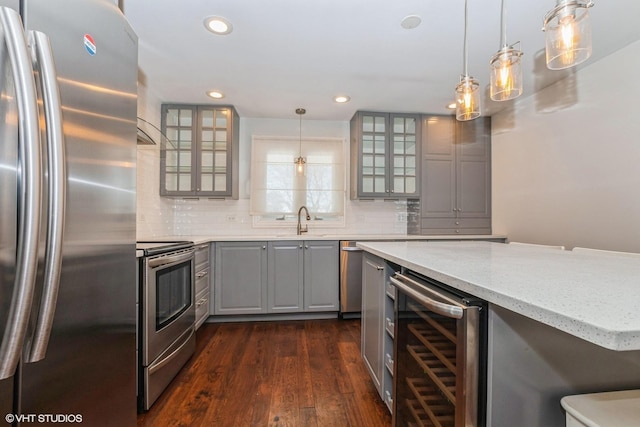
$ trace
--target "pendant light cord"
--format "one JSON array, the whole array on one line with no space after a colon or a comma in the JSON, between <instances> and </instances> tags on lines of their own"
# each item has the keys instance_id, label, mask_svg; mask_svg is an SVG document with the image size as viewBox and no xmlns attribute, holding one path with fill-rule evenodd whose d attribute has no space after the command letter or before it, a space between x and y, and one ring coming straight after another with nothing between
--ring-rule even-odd
<instances>
[{"instance_id":1,"label":"pendant light cord","mask_svg":"<svg viewBox=\"0 0 640 427\"><path fill-rule=\"evenodd\" d=\"M301 125L302 121L302 113L300 113L299 116L299 157L302 157L301 151L302 133Z\"/></svg>"},{"instance_id":2,"label":"pendant light cord","mask_svg":"<svg viewBox=\"0 0 640 427\"><path fill-rule=\"evenodd\" d=\"M467 49L467 31L468 23L467 25L468 19L468 0L465 0L464 24L464 29L463 60L463 64L464 74L465 78L468 77L467 62L467 56L468 58Z\"/></svg>"},{"instance_id":3,"label":"pendant light cord","mask_svg":"<svg viewBox=\"0 0 640 427\"><path fill-rule=\"evenodd\" d=\"M502 0L501 5L501 48L507 47L506 24L506 5L505 7L506 0Z\"/></svg>"}]
</instances>

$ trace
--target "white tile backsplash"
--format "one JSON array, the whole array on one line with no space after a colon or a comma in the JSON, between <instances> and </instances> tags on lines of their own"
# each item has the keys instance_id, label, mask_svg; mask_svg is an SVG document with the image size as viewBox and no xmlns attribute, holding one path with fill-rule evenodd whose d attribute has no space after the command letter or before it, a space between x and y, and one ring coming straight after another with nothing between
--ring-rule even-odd
<instances>
[{"instance_id":1,"label":"white tile backsplash","mask_svg":"<svg viewBox=\"0 0 640 427\"><path fill-rule=\"evenodd\" d=\"M170 235L258 235L271 234L274 228L259 228L254 226L249 211L249 199L231 200L191 199L179 199L159 197L159 146L138 146L138 158L137 225L137 236L146 238ZM347 200L345 207L345 224L341 227L330 228L323 224L322 234L406 234L406 201L355 201ZM295 224L290 227L279 229L277 233L295 232ZM312 231L314 226L312 222L309 227Z\"/></svg>"}]
</instances>

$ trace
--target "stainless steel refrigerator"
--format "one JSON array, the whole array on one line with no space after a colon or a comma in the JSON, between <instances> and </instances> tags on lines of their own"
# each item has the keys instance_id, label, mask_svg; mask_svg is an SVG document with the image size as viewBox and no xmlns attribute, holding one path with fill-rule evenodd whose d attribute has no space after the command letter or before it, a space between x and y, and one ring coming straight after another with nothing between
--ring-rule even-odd
<instances>
[{"instance_id":1,"label":"stainless steel refrigerator","mask_svg":"<svg viewBox=\"0 0 640 427\"><path fill-rule=\"evenodd\" d=\"M136 298L135 233L136 165L137 37L113 0L0 0L0 340L0 416L14 424L57 424L72 422L93 426L125 426L136 424L135 346Z\"/></svg>"}]
</instances>

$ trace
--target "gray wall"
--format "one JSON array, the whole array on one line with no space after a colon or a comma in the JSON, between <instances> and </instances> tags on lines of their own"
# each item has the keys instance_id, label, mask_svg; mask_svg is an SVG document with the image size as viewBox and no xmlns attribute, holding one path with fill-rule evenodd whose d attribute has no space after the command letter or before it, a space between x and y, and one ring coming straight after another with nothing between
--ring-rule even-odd
<instances>
[{"instance_id":1,"label":"gray wall","mask_svg":"<svg viewBox=\"0 0 640 427\"><path fill-rule=\"evenodd\" d=\"M524 99L517 100L515 108L493 116L492 143L493 233L508 235L512 241L589 247L612 250L640 252L640 120L637 107L640 94L640 42L636 42L621 50L572 74L567 78Z\"/></svg>"}]
</instances>

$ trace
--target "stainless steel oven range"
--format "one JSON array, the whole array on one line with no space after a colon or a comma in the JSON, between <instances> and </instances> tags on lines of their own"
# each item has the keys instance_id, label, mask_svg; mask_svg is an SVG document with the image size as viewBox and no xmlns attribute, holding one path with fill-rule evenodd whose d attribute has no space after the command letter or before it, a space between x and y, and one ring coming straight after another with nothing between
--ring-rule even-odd
<instances>
[{"instance_id":1,"label":"stainless steel oven range","mask_svg":"<svg viewBox=\"0 0 640 427\"><path fill-rule=\"evenodd\" d=\"M486 415L486 385L487 313L486 302L460 292L430 278L408 271L394 275L391 279L397 290L395 313L394 386L395 393L393 414L394 426L416 425L450 427L480 427L485 425Z\"/></svg>"},{"instance_id":2,"label":"stainless steel oven range","mask_svg":"<svg viewBox=\"0 0 640 427\"><path fill-rule=\"evenodd\" d=\"M194 255L195 251L193 242L137 242L137 249L143 251L144 255L139 261L138 338L138 411L147 411L195 351L195 306L194 302L195 264Z\"/></svg>"}]
</instances>

